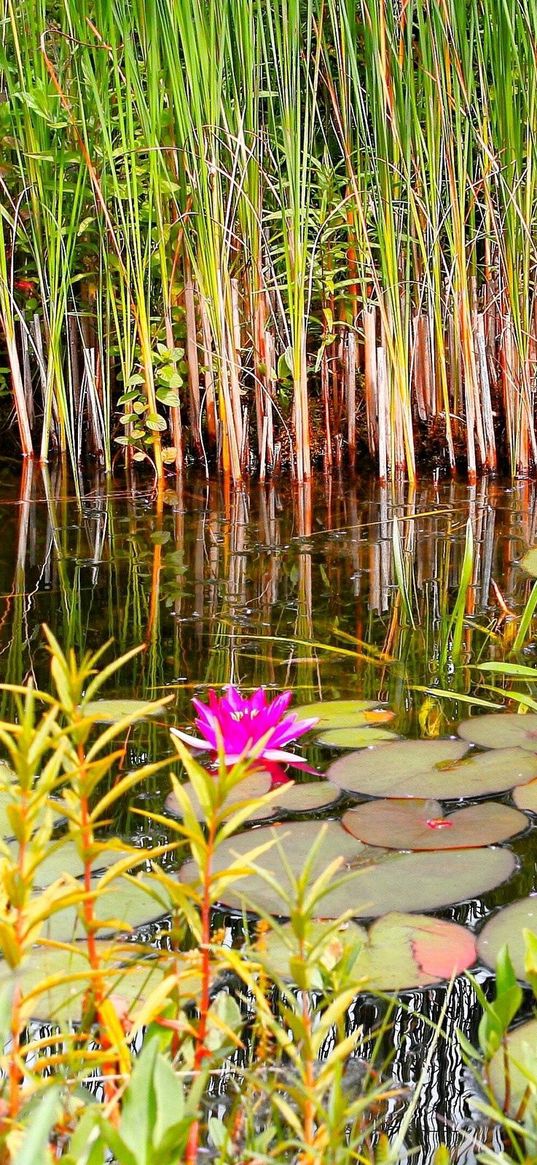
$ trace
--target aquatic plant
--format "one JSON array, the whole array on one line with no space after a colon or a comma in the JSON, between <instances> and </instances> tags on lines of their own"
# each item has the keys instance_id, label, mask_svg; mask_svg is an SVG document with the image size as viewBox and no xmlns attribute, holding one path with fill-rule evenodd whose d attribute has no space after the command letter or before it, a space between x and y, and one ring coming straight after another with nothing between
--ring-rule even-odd
<instances>
[{"instance_id":1,"label":"aquatic plant","mask_svg":"<svg viewBox=\"0 0 537 1165\"><path fill-rule=\"evenodd\" d=\"M0 323L6 367L1 417L9 424L12 404L20 451L67 455L75 472L84 455L94 456L109 471L120 456L128 469L152 467L160 482L193 454L207 469L218 460L227 478L239 482L255 467L263 480L285 461L298 481L347 458L352 470L366 448L382 480L404 473L414 481L418 459L432 454L451 470L464 459L470 479L503 463L512 475L529 473L537 458L533 402L537 343L535 267L537 184L532 145L537 131L537 17L529 0L291 0L160 1L149 9L143 1L5 0L0 46L2 228L0 232Z\"/></svg>"},{"instance_id":2,"label":"aquatic plant","mask_svg":"<svg viewBox=\"0 0 537 1165\"><path fill-rule=\"evenodd\" d=\"M198 714L195 723L203 738L196 738L176 728L171 729L172 734L196 750L210 751L217 757L222 756L226 764L232 765L244 760L255 761L260 768L265 764L289 764L302 768L304 763L294 753L285 750L285 746L311 730L317 724L317 718L299 719L296 713L287 711L294 694L289 690L268 701L265 689L260 688L249 697L243 697L233 685L229 685L225 694L218 698L213 690L208 692L209 705L196 698L191 701Z\"/></svg>"}]
</instances>

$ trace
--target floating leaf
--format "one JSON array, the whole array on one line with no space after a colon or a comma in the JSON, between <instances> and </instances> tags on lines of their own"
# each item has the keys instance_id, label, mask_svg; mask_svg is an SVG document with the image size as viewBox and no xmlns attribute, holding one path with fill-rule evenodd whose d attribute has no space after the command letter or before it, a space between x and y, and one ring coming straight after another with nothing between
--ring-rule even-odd
<instances>
[{"instance_id":1,"label":"floating leaf","mask_svg":"<svg viewBox=\"0 0 537 1165\"><path fill-rule=\"evenodd\" d=\"M528 811L537 814L537 779L522 785L515 787L512 794L514 802L520 810Z\"/></svg>"},{"instance_id":2,"label":"floating leaf","mask_svg":"<svg viewBox=\"0 0 537 1165\"><path fill-rule=\"evenodd\" d=\"M519 565L524 571L533 577L537 577L537 546L529 550L522 558Z\"/></svg>"},{"instance_id":3,"label":"floating leaf","mask_svg":"<svg viewBox=\"0 0 537 1165\"><path fill-rule=\"evenodd\" d=\"M84 874L83 862L73 841L66 839L57 848L53 848L35 870L35 884L43 889L65 874L80 879ZM140 849L132 849L119 847L100 849L93 861L92 868L93 873L107 869L122 859L132 856L132 868L136 867L141 862L147 860L147 852Z\"/></svg>"},{"instance_id":4,"label":"floating leaf","mask_svg":"<svg viewBox=\"0 0 537 1165\"><path fill-rule=\"evenodd\" d=\"M252 814L250 821L264 819L268 816L279 816L282 811L301 812L310 812L326 807L338 799L340 793L328 782L323 780L312 782L290 782L281 784L279 788L281 796L268 804L266 809L261 808Z\"/></svg>"},{"instance_id":5,"label":"floating leaf","mask_svg":"<svg viewBox=\"0 0 537 1165\"><path fill-rule=\"evenodd\" d=\"M537 1079L537 1020L533 1019L510 1032L502 1045L492 1058L488 1067L490 1084L499 1105L507 1111L508 1115L515 1117L524 1100L529 1086L535 1094L535 1083Z\"/></svg>"},{"instance_id":6,"label":"floating leaf","mask_svg":"<svg viewBox=\"0 0 537 1165\"><path fill-rule=\"evenodd\" d=\"M500 843L522 831L528 826L528 820L522 813L500 803L490 802L461 809L445 817L441 805L436 800L408 799L394 799L368 801L344 814L341 824L355 837L366 844L393 849L419 851L470 848Z\"/></svg>"},{"instance_id":7,"label":"floating leaf","mask_svg":"<svg viewBox=\"0 0 537 1165\"><path fill-rule=\"evenodd\" d=\"M525 951L524 930L537 931L537 894L513 902L496 913L488 920L478 936L478 953L481 960L491 968L495 969L499 952L504 945L508 948L510 958L517 978L525 981Z\"/></svg>"},{"instance_id":8,"label":"floating leaf","mask_svg":"<svg viewBox=\"0 0 537 1165\"><path fill-rule=\"evenodd\" d=\"M371 925L368 933L363 927L349 923L329 935L319 960L328 970L352 948L359 948L351 973L357 989L369 991L394 991L428 985L461 973L475 962L476 948L473 936L468 930L458 925L422 915L391 912ZM277 931L273 931L264 936L261 957L264 964L273 969L285 978L292 978L289 959L298 956L298 942L290 924L285 924ZM329 924L318 922L310 931L311 945L322 944L323 931L329 932Z\"/></svg>"},{"instance_id":9,"label":"floating leaf","mask_svg":"<svg viewBox=\"0 0 537 1165\"><path fill-rule=\"evenodd\" d=\"M316 921L309 926L306 947L306 954L315 949L315 963L328 971L332 969L340 959L352 949L366 944L368 936L365 927L351 921L346 922L334 929L334 924L326 921ZM276 930L266 931L256 945L247 949L255 959L259 958L263 965L278 976L288 980L294 979L289 961L299 957L302 937L297 934L291 923L284 923ZM357 980L360 975L352 976Z\"/></svg>"},{"instance_id":10,"label":"floating leaf","mask_svg":"<svg viewBox=\"0 0 537 1165\"><path fill-rule=\"evenodd\" d=\"M473 717L464 721L459 725L458 733L464 740L486 748L495 749L518 748L532 752L537 752L537 713L511 713L501 712L496 714L486 714ZM534 776L537 775L537 763Z\"/></svg>"},{"instance_id":11,"label":"floating leaf","mask_svg":"<svg viewBox=\"0 0 537 1165\"><path fill-rule=\"evenodd\" d=\"M366 700L343 700L322 701L300 706L292 710L300 718L318 717L318 724L313 728L316 732L324 729L351 728L368 725L377 725L394 719L394 713L387 709L379 708L378 702Z\"/></svg>"},{"instance_id":12,"label":"floating leaf","mask_svg":"<svg viewBox=\"0 0 537 1165\"><path fill-rule=\"evenodd\" d=\"M125 932L154 920L166 913L166 907L161 905L144 889L144 882L140 877L136 879L128 879L119 877L103 890L99 890L98 878L91 883L98 893L95 903L95 912L98 920L96 929L101 936ZM84 937L84 930L75 906L70 906L56 912L46 919L40 937L52 940L70 942Z\"/></svg>"},{"instance_id":13,"label":"floating leaf","mask_svg":"<svg viewBox=\"0 0 537 1165\"><path fill-rule=\"evenodd\" d=\"M16 980L25 996L37 992L21 1006L25 1015L44 1022L80 1022L83 1003L91 974L85 944L80 944L79 949L51 948L44 946L34 947L27 962L17 972ZM131 1007L146 998L170 971L177 969L181 977L178 981L179 995L186 999L195 998L199 995L199 976L188 959L180 955L174 955L173 964L170 959L156 957L155 949L150 947L142 948L133 944L118 944L98 940L96 945L99 958L103 961L107 996L113 996L116 1005ZM88 977L66 983L66 977L78 974ZM47 981L61 975L61 981L46 987ZM44 985L45 990L37 990Z\"/></svg>"},{"instance_id":14,"label":"floating leaf","mask_svg":"<svg viewBox=\"0 0 537 1165\"><path fill-rule=\"evenodd\" d=\"M271 785L271 777L267 772L261 771L248 776L231 790L226 798L225 807L231 813L236 803L260 797L269 792ZM183 789L189 798L198 821L204 819L204 814L192 785L188 782L183 785ZM165 800L165 809L173 816L181 817L182 813L176 796L173 791ZM264 816L272 812L270 803Z\"/></svg>"},{"instance_id":15,"label":"floating leaf","mask_svg":"<svg viewBox=\"0 0 537 1165\"><path fill-rule=\"evenodd\" d=\"M84 711L86 716L94 718L96 722L105 723L115 723L128 716L137 716L140 720L154 715L162 710L152 708L150 701L119 699L106 699L87 702Z\"/></svg>"},{"instance_id":16,"label":"floating leaf","mask_svg":"<svg viewBox=\"0 0 537 1165\"><path fill-rule=\"evenodd\" d=\"M397 735L385 729L365 726L366 727L350 727L327 729L318 736L318 743L335 748L349 749L366 748L381 741L394 741L398 739Z\"/></svg>"},{"instance_id":17,"label":"floating leaf","mask_svg":"<svg viewBox=\"0 0 537 1165\"><path fill-rule=\"evenodd\" d=\"M333 763L328 770L327 777L339 787L348 791L373 796L396 798L409 797L447 799L484 796L507 790L516 784L523 784L536 776L537 764L532 755L521 749L514 748L483 753L468 751L465 742L453 740L436 740L432 741L405 741L382 745L343 756Z\"/></svg>"},{"instance_id":18,"label":"floating leaf","mask_svg":"<svg viewBox=\"0 0 537 1165\"><path fill-rule=\"evenodd\" d=\"M376 917L392 910L430 910L485 893L507 879L515 868L515 860L510 850L500 849L412 853L407 854L364 846L344 831L338 823L328 822L320 830L318 821L304 821L250 831L231 838L219 848L214 861L214 872L227 870L237 856L242 858L256 846L276 838L280 843L258 857L257 864L272 875L276 886L271 886L259 875L253 873L238 877L221 891L220 902L234 908L263 909L276 915L289 916L289 904L275 887L281 887L283 895L293 896L285 864L296 876L300 874L315 842L319 841L312 869L311 882L337 857L342 856L343 864L333 880L348 872L352 876L343 884L331 889L319 901L316 911L318 917L336 917L350 908L356 917ZM188 861L181 869L180 876L186 882L195 881L197 876L194 864Z\"/></svg>"}]
</instances>

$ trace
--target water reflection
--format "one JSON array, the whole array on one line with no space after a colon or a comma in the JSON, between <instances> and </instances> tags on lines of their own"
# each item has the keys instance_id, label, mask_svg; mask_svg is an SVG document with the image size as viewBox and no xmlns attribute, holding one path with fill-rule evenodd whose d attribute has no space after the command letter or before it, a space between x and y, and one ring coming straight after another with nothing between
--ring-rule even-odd
<instances>
[{"instance_id":1,"label":"water reflection","mask_svg":"<svg viewBox=\"0 0 537 1165\"><path fill-rule=\"evenodd\" d=\"M63 645L81 650L113 637L119 651L145 641L148 650L123 677L124 690L140 692L175 684L178 714L186 717L192 687L231 682L244 685L294 686L300 699L351 694L388 698L398 709L400 731L435 732L462 714L461 707L444 701L431 705L414 685L471 693L481 678L468 667L484 659L503 658L515 639L518 621L534 585L516 564L526 548L537 540L534 484L525 481L509 488L484 480L473 488L456 482L426 483L415 489L336 480L295 491L284 482L232 493L198 479L178 486L156 502L152 494L120 492L99 477L87 485L79 508L59 467L41 472L28 464L18 482L5 478L0 485L3 537L0 547L0 678L18 683L30 674L42 682L45 659L38 628L46 620ZM470 585L465 596L461 650L454 655L452 615L459 585L468 520L472 531L474 552ZM393 559L394 516L397 521L406 603ZM533 657L535 645L529 632L524 645L525 657Z\"/></svg>"}]
</instances>

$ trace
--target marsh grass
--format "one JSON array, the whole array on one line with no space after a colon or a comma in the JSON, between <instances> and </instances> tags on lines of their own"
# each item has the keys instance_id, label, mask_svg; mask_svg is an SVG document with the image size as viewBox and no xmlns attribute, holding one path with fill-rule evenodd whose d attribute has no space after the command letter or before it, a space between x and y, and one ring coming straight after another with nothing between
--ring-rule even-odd
<instances>
[{"instance_id":1,"label":"marsh grass","mask_svg":"<svg viewBox=\"0 0 537 1165\"><path fill-rule=\"evenodd\" d=\"M264 478L286 460L299 482L311 476L313 464L329 467L368 452L382 478L416 474L416 464L435 455L448 469L464 463L469 477L504 464L512 475L530 473L537 459L533 404L537 355L535 296L537 183L533 150L537 125L536 16L528 0L304 0L255 0L160 0L152 6L120 0L83 3L4 0L0 34L1 138L0 324L19 445L24 456L67 455L74 469L91 455L110 472L118 458L152 465L158 478L192 454L238 483L253 468Z\"/></svg>"}]
</instances>

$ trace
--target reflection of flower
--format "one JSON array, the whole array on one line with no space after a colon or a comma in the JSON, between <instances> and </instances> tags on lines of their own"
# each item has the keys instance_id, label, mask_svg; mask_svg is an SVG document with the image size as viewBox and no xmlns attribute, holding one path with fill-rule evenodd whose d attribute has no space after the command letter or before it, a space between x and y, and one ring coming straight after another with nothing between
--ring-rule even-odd
<instances>
[{"instance_id":1,"label":"reflection of flower","mask_svg":"<svg viewBox=\"0 0 537 1165\"><path fill-rule=\"evenodd\" d=\"M207 750L216 753L222 746L226 763L233 764L239 760L251 758L264 762L279 762L300 765L299 759L291 752L286 751L284 747L311 729L317 722L317 718L298 719L295 713L287 712L292 696L290 691L284 692L269 703L264 689L260 688L250 697L242 697L235 687L229 686L224 695L218 698L214 691L210 690L208 706L195 698L192 702L198 714L195 723L203 739L198 739L176 729L170 730L192 748Z\"/></svg>"}]
</instances>

